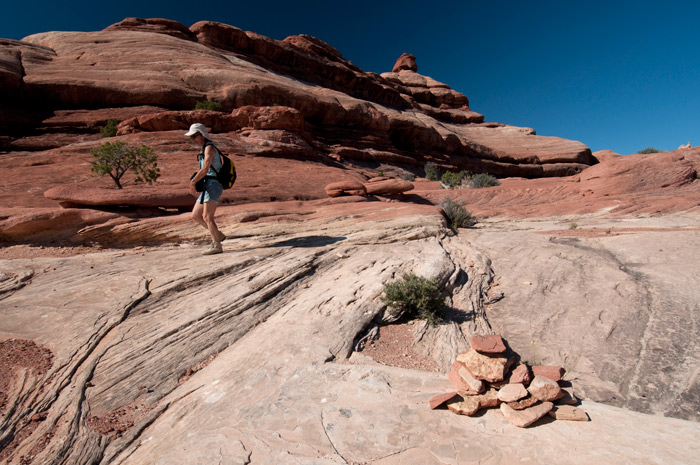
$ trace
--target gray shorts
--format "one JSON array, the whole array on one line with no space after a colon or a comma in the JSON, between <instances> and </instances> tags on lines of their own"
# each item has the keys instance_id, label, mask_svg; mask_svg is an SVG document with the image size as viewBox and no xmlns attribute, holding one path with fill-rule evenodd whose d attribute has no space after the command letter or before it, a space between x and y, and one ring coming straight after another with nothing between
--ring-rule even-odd
<instances>
[{"instance_id":1,"label":"gray shorts","mask_svg":"<svg viewBox=\"0 0 700 465\"><path fill-rule=\"evenodd\" d=\"M223 192L223 188L221 184L216 179L208 178L205 180L204 189L197 198L197 202L201 203L212 202L217 204Z\"/></svg>"}]
</instances>

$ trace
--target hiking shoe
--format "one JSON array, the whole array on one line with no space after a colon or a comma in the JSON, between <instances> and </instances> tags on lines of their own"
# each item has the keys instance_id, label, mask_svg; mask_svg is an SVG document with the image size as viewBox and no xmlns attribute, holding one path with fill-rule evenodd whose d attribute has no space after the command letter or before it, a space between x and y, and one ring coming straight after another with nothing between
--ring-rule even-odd
<instances>
[{"instance_id":1,"label":"hiking shoe","mask_svg":"<svg viewBox=\"0 0 700 465\"><path fill-rule=\"evenodd\" d=\"M210 255L219 254L223 252L222 246L220 242L212 242L212 243L209 248L205 250L202 254L203 255Z\"/></svg>"}]
</instances>

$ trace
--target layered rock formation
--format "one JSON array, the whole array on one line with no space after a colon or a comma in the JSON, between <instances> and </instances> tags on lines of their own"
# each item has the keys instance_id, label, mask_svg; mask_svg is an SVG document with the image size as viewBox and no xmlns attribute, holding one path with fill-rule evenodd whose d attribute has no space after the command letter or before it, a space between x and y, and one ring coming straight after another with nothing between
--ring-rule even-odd
<instances>
[{"instance_id":1,"label":"layered rock formation","mask_svg":"<svg viewBox=\"0 0 700 465\"><path fill-rule=\"evenodd\" d=\"M397 65L396 72L380 75L361 71L330 46L310 36L295 36L279 41L219 23L201 22L189 28L170 20L130 18L96 33L52 32L33 35L21 41L3 41L0 46L3 114L23 115L0 121L14 135L1 142L11 149L32 148L30 140L15 136L23 134L33 139L61 131L51 122L68 109L122 108L104 116L125 120L138 115L123 127L121 133L181 129L191 121L202 120L216 132L228 132L247 127L257 130L277 129L302 136L310 145L310 150L317 158L337 155L345 161L401 164L419 174L427 160L449 167L497 175L534 177L570 175L596 162L582 143L535 135L533 130L483 123L483 116L470 111L468 97L426 76L418 75L414 57L409 65ZM158 115L157 112L192 109L197 101L209 99L221 103L226 112L234 111L234 115ZM249 121L275 112L275 106L286 106L298 112L288 123L269 126ZM66 144L69 139L62 135L54 137L54 147ZM144 105L153 109L151 116L142 114ZM242 111L244 105L262 108ZM88 124L80 132L94 130Z\"/></svg>"}]
</instances>

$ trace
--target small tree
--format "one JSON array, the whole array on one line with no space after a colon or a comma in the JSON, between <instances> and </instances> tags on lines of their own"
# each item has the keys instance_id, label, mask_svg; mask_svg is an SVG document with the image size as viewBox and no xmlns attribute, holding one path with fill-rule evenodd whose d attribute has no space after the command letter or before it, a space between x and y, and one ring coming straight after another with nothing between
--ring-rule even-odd
<instances>
[{"instance_id":1,"label":"small tree","mask_svg":"<svg viewBox=\"0 0 700 465\"><path fill-rule=\"evenodd\" d=\"M197 101L195 106L195 110L201 110L220 111L222 110L222 106L220 103L210 100L207 100L203 101Z\"/></svg>"},{"instance_id":2,"label":"small tree","mask_svg":"<svg viewBox=\"0 0 700 465\"><path fill-rule=\"evenodd\" d=\"M659 153L663 152L662 150L652 147L648 147L644 149L637 152L639 154L644 154Z\"/></svg>"},{"instance_id":3,"label":"small tree","mask_svg":"<svg viewBox=\"0 0 700 465\"><path fill-rule=\"evenodd\" d=\"M102 138L108 137L112 137L116 136L119 122L117 119L108 119L106 125L99 128Z\"/></svg>"},{"instance_id":4,"label":"small tree","mask_svg":"<svg viewBox=\"0 0 700 465\"><path fill-rule=\"evenodd\" d=\"M93 172L100 176L109 175L113 180L118 188L122 190L121 178L129 170L133 171L136 176L134 183L139 183L144 182L150 184L156 180L160 175L159 169L157 166L157 155L155 155L153 149L145 145L138 147L132 146L122 141L118 141L113 143L107 142L98 148L92 150L92 155L94 159L91 163Z\"/></svg>"}]
</instances>

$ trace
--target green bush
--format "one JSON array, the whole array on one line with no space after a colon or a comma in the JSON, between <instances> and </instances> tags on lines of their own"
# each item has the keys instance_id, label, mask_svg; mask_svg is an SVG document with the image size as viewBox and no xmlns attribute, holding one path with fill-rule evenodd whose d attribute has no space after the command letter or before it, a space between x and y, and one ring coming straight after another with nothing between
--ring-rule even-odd
<instances>
[{"instance_id":1,"label":"green bush","mask_svg":"<svg viewBox=\"0 0 700 465\"><path fill-rule=\"evenodd\" d=\"M460 228L472 227L477 223L477 219L469 212L465 208L461 202L452 200L449 196L446 196L440 205L448 219L449 225L452 230L456 231Z\"/></svg>"},{"instance_id":2,"label":"green bush","mask_svg":"<svg viewBox=\"0 0 700 465\"><path fill-rule=\"evenodd\" d=\"M121 179L126 172L130 170L136 175L134 183L139 183L144 182L150 184L156 180L160 175L159 169L157 166L157 155L155 155L153 149L145 145L138 147L132 146L122 141L118 141L114 143L107 142L98 148L92 150L92 155L94 159L91 163L91 168L94 173L100 176L109 175L113 180L118 188L122 189Z\"/></svg>"},{"instance_id":3,"label":"green bush","mask_svg":"<svg viewBox=\"0 0 700 465\"><path fill-rule=\"evenodd\" d=\"M492 175L484 173L480 173L472 176L470 180L470 186L473 188L480 188L496 186L500 185L500 181Z\"/></svg>"},{"instance_id":4,"label":"green bush","mask_svg":"<svg viewBox=\"0 0 700 465\"><path fill-rule=\"evenodd\" d=\"M655 147L648 147L644 149L637 152L639 154L644 154L659 153L663 152L662 150L654 148Z\"/></svg>"},{"instance_id":5,"label":"green bush","mask_svg":"<svg viewBox=\"0 0 700 465\"><path fill-rule=\"evenodd\" d=\"M439 180L441 175L440 170L434 162L427 162L424 167L425 175L426 179L433 181Z\"/></svg>"},{"instance_id":6,"label":"green bush","mask_svg":"<svg viewBox=\"0 0 700 465\"><path fill-rule=\"evenodd\" d=\"M195 106L195 110L203 110L218 111L222 111L222 106L220 103L209 100L203 101L197 101Z\"/></svg>"},{"instance_id":7,"label":"green bush","mask_svg":"<svg viewBox=\"0 0 700 465\"><path fill-rule=\"evenodd\" d=\"M437 280L431 280L412 274L404 274L401 280L390 283L384 284L382 300L389 308L390 313L394 315L404 313L424 319L433 326L438 324L443 319L445 312L444 298L438 284Z\"/></svg>"},{"instance_id":8,"label":"green bush","mask_svg":"<svg viewBox=\"0 0 700 465\"><path fill-rule=\"evenodd\" d=\"M447 171L442 176L440 180L443 185L447 188L451 189L455 189L460 187L464 181L469 179L470 175L468 172L462 171L458 173Z\"/></svg>"},{"instance_id":9,"label":"green bush","mask_svg":"<svg viewBox=\"0 0 700 465\"><path fill-rule=\"evenodd\" d=\"M117 128L119 121L116 119L108 119L106 125L100 127L100 133L102 138L108 137L112 137L116 136L117 132Z\"/></svg>"}]
</instances>

